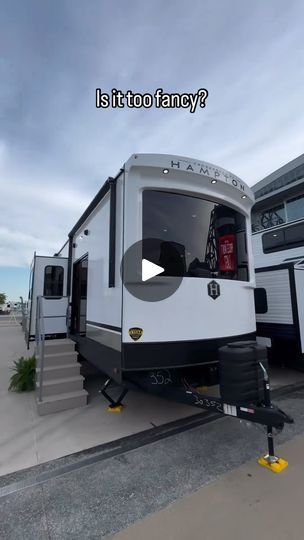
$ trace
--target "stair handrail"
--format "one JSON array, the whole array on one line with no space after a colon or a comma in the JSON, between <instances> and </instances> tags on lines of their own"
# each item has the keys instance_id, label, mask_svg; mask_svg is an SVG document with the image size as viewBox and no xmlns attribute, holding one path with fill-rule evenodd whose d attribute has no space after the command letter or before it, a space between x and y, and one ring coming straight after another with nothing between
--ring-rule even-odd
<instances>
[{"instance_id":1,"label":"stair handrail","mask_svg":"<svg viewBox=\"0 0 304 540\"><path fill-rule=\"evenodd\" d=\"M37 296L36 323L36 333L35 337L36 341L36 348L40 362L39 381L39 387L38 398L39 402L43 402L42 389L43 382L44 360L44 356L45 334L44 317L43 310L43 296Z\"/></svg>"},{"instance_id":2,"label":"stair handrail","mask_svg":"<svg viewBox=\"0 0 304 540\"><path fill-rule=\"evenodd\" d=\"M26 325L27 317L28 313L27 308L22 296L20 296L21 311L22 319L21 326L24 333L26 333Z\"/></svg>"}]
</instances>

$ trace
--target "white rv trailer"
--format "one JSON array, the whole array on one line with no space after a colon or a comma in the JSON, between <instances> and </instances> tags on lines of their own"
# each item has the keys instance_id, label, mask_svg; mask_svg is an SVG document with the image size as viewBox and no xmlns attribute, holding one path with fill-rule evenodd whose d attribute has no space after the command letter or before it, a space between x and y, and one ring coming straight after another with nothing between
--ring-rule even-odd
<instances>
[{"instance_id":1,"label":"white rv trailer","mask_svg":"<svg viewBox=\"0 0 304 540\"><path fill-rule=\"evenodd\" d=\"M226 170L199 160L171 155L133 154L114 178L109 178L69 234L67 295L70 299L70 322L69 335L77 344L77 350L82 356L116 381L121 382L130 372L164 368L180 368L205 365L217 361L217 349L228 341L255 339L254 289L255 285L250 228L250 213L254 198L252 192L244 182ZM161 269L160 273L149 279L142 277L143 260Z\"/></svg>"},{"instance_id":2,"label":"white rv trailer","mask_svg":"<svg viewBox=\"0 0 304 540\"><path fill-rule=\"evenodd\" d=\"M256 202L252 211L252 240L256 275L257 337L267 338L272 358L284 356L285 362L303 362L304 346L304 154L297 158L259 182L252 188L256 198Z\"/></svg>"},{"instance_id":3,"label":"white rv trailer","mask_svg":"<svg viewBox=\"0 0 304 540\"><path fill-rule=\"evenodd\" d=\"M36 319L38 298L41 298L41 306L44 323L44 331L46 338L55 337L65 337L67 330L67 314L68 308L67 285L67 277L68 261L67 257L59 256L40 256L35 254L31 266L30 275L27 314L25 324L25 339L29 348L29 342L35 339L36 329Z\"/></svg>"}]
</instances>

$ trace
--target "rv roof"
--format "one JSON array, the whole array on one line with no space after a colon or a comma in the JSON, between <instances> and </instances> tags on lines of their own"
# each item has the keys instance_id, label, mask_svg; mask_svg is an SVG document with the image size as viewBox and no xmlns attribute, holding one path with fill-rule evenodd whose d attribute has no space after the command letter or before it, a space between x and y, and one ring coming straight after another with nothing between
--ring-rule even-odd
<instances>
[{"instance_id":1,"label":"rv roof","mask_svg":"<svg viewBox=\"0 0 304 540\"><path fill-rule=\"evenodd\" d=\"M154 167L161 168L163 171L176 170L192 173L207 177L211 180L223 182L224 184L232 187L239 193L240 199L244 199L244 203L249 200L251 206L254 201L254 196L248 185L235 175L228 171L211 163L186 157L166 154L133 154L119 171L115 178L108 178L82 215L69 233L70 239L76 233L109 190L111 182L118 179L122 172L127 171L133 167Z\"/></svg>"},{"instance_id":2,"label":"rv roof","mask_svg":"<svg viewBox=\"0 0 304 540\"><path fill-rule=\"evenodd\" d=\"M178 170L190 173L198 174L224 183L231 186L237 190L247 198L252 201L255 201L254 196L251 190L245 182L229 171L211 163L193 158L181 156L165 154L133 154L125 164L125 170L128 171L132 166L153 167L157 167L167 171L172 170Z\"/></svg>"},{"instance_id":3,"label":"rv roof","mask_svg":"<svg viewBox=\"0 0 304 540\"><path fill-rule=\"evenodd\" d=\"M270 196L274 192L281 191L288 186L293 183L297 182L303 178L304 170L304 153L296 158L284 165L261 180L254 185L252 189L255 194L255 198L258 199L267 195Z\"/></svg>"}]
</instances>

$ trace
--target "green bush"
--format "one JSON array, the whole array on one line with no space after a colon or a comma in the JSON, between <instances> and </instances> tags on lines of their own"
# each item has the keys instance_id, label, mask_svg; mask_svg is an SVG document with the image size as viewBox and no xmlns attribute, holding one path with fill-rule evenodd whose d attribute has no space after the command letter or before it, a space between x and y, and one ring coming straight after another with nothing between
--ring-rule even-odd
<instances>
[{"instance_id":1,"label":"green bush","mask_svg":"<svg viewBox=\"0 0 304 540\"><path fill-rule=\"evenodd\" d=\"M36 361L35 356L24 358L23 356L14 362L14 366L11 370L15 371L10 380L9 390L13 390L19 392L31 391L35 389L35 375Z\"/></svg>"}]
</instances>

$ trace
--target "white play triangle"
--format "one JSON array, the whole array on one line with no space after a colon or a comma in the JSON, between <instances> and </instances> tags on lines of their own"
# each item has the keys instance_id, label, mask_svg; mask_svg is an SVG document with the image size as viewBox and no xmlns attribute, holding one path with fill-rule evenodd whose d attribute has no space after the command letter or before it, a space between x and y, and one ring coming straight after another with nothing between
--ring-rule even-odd
<instances>
[{"instance_id":1,"label":"white play triangle","mask_svg":"<svg viewBox=\"0 0 304 540\"><path fill-rule=\"evenodd\" d=\"M160 274L165 270L161 267L157 265L146 259L142 259L142 281L146 281Z\"/></svg>"}]
</instances>

